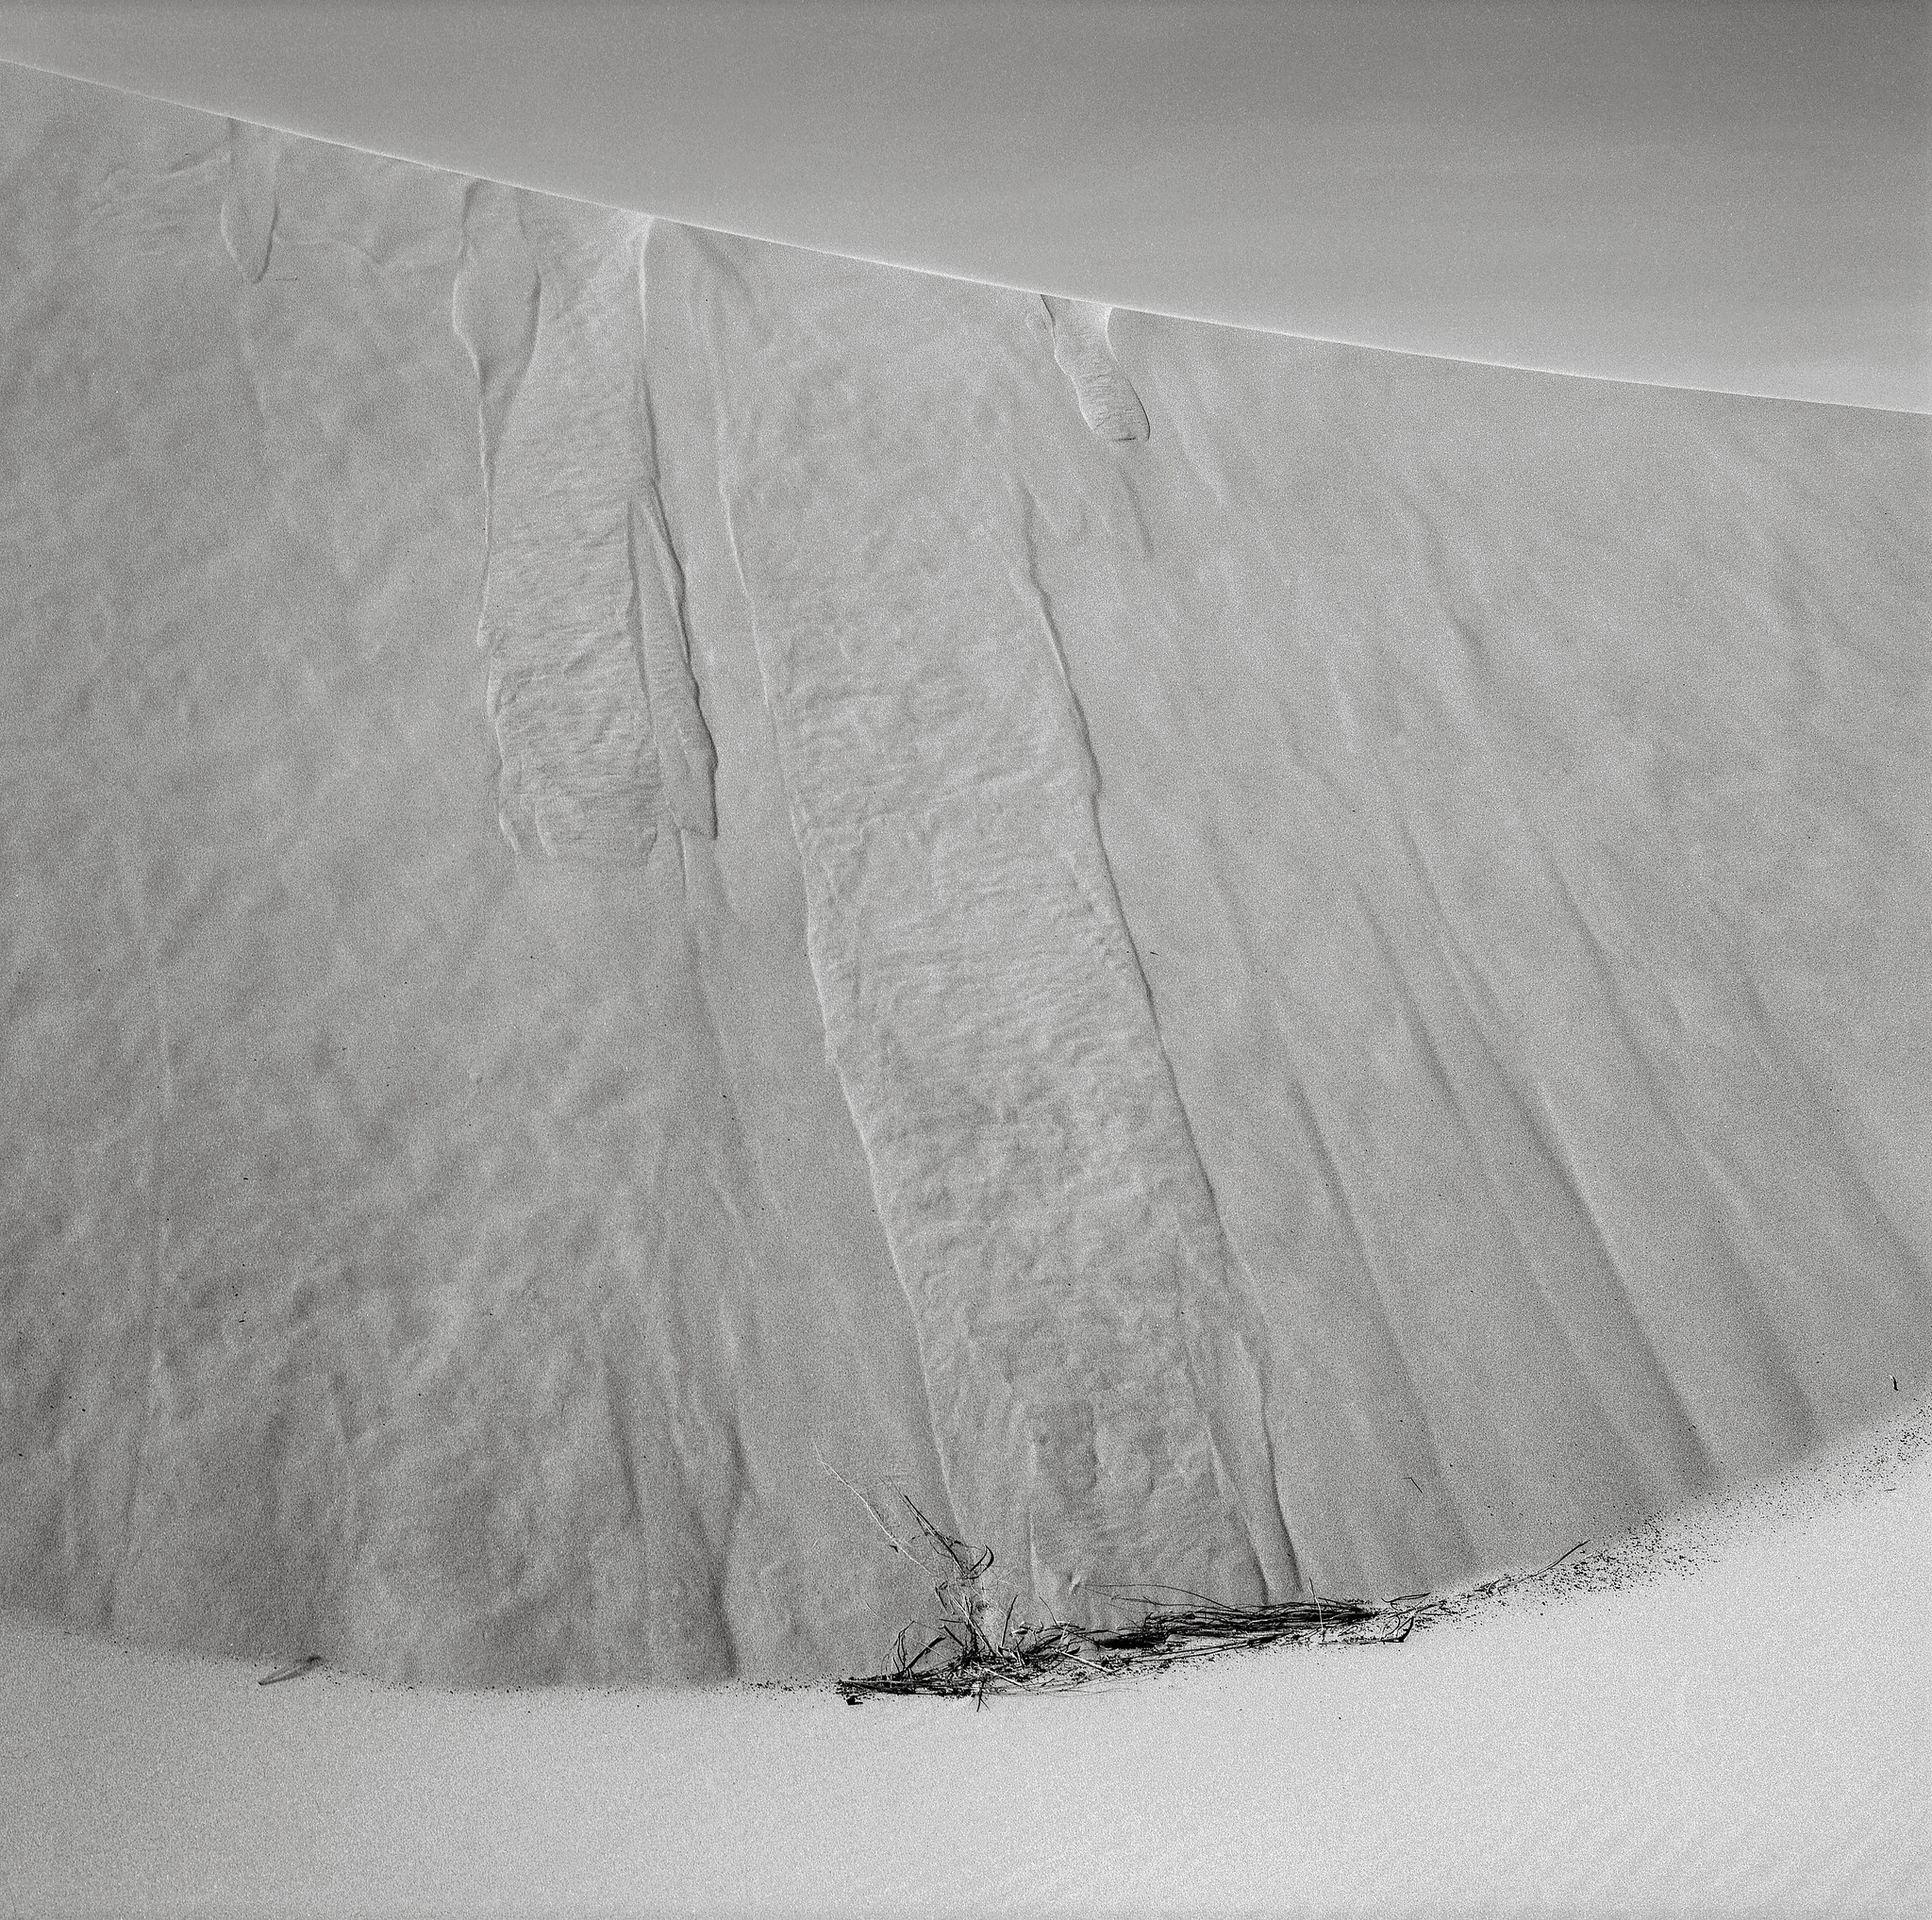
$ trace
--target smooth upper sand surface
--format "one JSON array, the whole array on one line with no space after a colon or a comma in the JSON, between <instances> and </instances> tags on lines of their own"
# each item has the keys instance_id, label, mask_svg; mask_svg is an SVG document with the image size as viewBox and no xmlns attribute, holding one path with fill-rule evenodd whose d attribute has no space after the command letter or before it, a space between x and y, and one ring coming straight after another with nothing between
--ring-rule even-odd
<instances>
[{"instance_id":1,"label":"smooth upper sand surface","mask_svg":"<svg viewBox=\"0 0 1932 1920\"><path fill-rule=\"evenodd\" d=\"M874 1668L929 1600L844 1484L985 1543L1016 1605L1099 1619L1138 1592L1393 1594L1537 1562L1799 1461L1923 1391L1932 1353L1926 599L1932 425L1909 415L1560 379L1154 319L651 223L3 69L5 779L0 1168L7 1210L0 1593L9 1604L132 1640L451 1685L692 1681Z\"/></svg>"},{"instance_id":2,"label":"smooth upper sand surface","mask_svg":"<svg viewBox=\"0 0 1932 1920\"><path fill-rule=\"evenodd\" d=\"M17 0L0 12L0 57L483 177L808 247L1134 309L1468 359L1713 389L1932 411L1932 8L1908 0L418 0L391 8L322 0Z\"/></svg>"},{"instance_id":3,"label":"smooth upper sand surface","mask_svg":"<svg viewBox=\"0 0 1932 1920\"><path fill-rule=\"evenodd\" d=\"M1612 1560L1615 1586L1589 1565L1392 1647L1318 1649L1235 1659L1153 1681L1033 1700L884 1702L853 1711L828 1693L438 1695L390 1691L328 1671L264 1689L265 1669L110 1648L16 1616L0 1623L0 1912L25 1914L1074 1914L1907 1916L1932 1904L1932 1488L1921 1407L1775 1487L1684 1516Z\"/></svg>"}]
</instances>

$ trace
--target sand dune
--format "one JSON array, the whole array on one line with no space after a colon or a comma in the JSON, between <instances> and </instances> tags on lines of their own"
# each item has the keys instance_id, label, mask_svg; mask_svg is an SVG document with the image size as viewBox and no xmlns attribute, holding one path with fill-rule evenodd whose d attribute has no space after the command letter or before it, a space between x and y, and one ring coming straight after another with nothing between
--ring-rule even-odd
<instances>
[{"instance_id":1,"label":"sand dune","mask_svg":"<svg viewBox=\"0 0 1932 1920\"><path fill-rule=\"evenodd\" d=\"M1926 599L1932 425L1917 417L1509 373L1101 309L643 221L0 69L7 649L0 1170L7 1208L0 1599L123 1637L456 1685L824 1675L875 1665L924 1596L838 1476L991 1544L1017 1604L1100 1617L1125 1589L1395 1593L1537 1560L1786 1465L1923 1390L1932 1351Z\"/></svg>"}]
</instances>

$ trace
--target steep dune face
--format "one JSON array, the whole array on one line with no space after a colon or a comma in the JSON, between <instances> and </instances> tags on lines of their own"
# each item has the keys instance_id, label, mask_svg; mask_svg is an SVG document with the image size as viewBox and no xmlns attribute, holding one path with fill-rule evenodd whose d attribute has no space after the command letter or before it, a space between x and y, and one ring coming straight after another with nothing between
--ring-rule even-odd
<instances>
[{"instance_id":1,"label":"steep dune face","mask_svg":"<svg viewBox=\"0 0 1932 1920\"><path fill-rule=\"evenodd\" d=\"M1076 308L552 202L8 72L4 93L7 747L0 1163L8 1208L0 1321L0 1596L118 1633L216 1649L302 1652L433 1682L687 1680L875 1665L923 1594L832 1472L989 1544L1021 1604L1098 1619L1128 1590L1395 1592L1553 1552L1790 1460L1924 1383L1931 1355L1931 810L1924 793L1932 430L1920 419L1515 375Z\"/></svg>"},{"instance_id":2,"label":"steep dune face","mask_svg":"<svg viewBox=\"0 0 1932 1920\"><path fill-rule=\"evenodd\" d=\"M1918 419L1511 375L1115 315L1127 392L1146 396L1147 439L1096 438L1020 297L665 229L652 245L679 266L720 424L720 471L782 741L803 712L793 817L829 923L864 921L866 889L972 910L991 944L991 878L864 857L863 818L958 788L1048 802L1073 776L1000 706L1035 674L1024 710L1050 732L1060 659L1093 758L1104 883L1132 936L1230 1280L1191 1309L1265 1355L1263 1427L1208 1389L1246 1459L1266 1458L1302 1576L1324 1591L1424 1583L1624 1528L1702 1487L1766 1471L1882 1406L1926 1363L1929 1006L1912 958L1927 944L1927 559L1932 437ZM1078 1029L1039 995L1032 958L974 979L958 957L911 941L892 955L954 999L945 1032L991 1079L995 1025L1034 1022L1036 1059ZM825 648L842 673L871 646L889 661L900 698L847 721L870 750L941 757L886 798L812 730L865 692L823 681L793 698L801 651ZM1102 1227L1097 1261L1072 1227L1099 1217L1063 1169L1068 1225L1046 1237L1078 1279L1035 1257L1035 1283L1073 1301L1111 1269L1138 1302L1155 1291L1126 1259L1152 1238ZM963 1143L942 1152L960 1187L873 1163L889 1238L902 1203L977 1220ZM1082 1144L1083 1173L1117 1152L1121 1188L1158 1196L1181 1155L1115 1122L1107 1148ZM987 1262L936 1282L956 1323L922 1326L929 1367L989 1352L961 1305ZM1078 1361L1039 1351L991 1367L1002 1380L1068 1364L1067 1401L1087 1404ZM847 885L819 848L828 810L852 835L864 876ZM814 956L833 1028L846 967L815 925ZM1091 1451L1132 1485L1156 1446L1103 1439ZM965 706L1019 762L946 735ZM1021 859L981 838L990 876L1017 886ZM1097 1015L1111 976L1096 955L1080 1003ZM1152 1094L1109 1090L1108 1114L1153 1112ZM1091 1112L1098 1089L1056 1067L1051 1080ZM1100 1488L1082 1440L1057 1471ZM916 1082L940 1052L937 1037L897 1063ZM1027 913L1048 922L1052 887L1033 880ZM1201 1584L1158 1558L1148 1578Z\"/></svg>"},{"instance_id":3,"label":"steep dune face","mask_svg":"<svg viewBox=\"0 0 1932 1920\"><path fill-rule=\"evenodd\" d=\"M1374 1585L1569 1544L1713 1482L1761 1472L1880 1408L1926 1365L1932 1017L1920 960L1929 940L1926 644L1932 444L1920 420L1503 374L1185 329L1125 316L1114 338L1156 425L1143 457L1117 468L1116 521L1145 524L1151 564L1117 537L1103 566L1065 492L1041 493L1074 533L1041 560L1103 774L1102 832L1224 1222L1268 1316L1283 1498L1308 1564Z\"/></svg>"}]
</instances>

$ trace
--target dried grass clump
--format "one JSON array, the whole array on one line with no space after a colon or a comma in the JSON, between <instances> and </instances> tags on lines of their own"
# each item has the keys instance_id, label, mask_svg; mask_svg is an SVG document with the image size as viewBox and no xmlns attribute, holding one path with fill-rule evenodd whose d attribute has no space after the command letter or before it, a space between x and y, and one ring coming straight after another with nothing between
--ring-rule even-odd
<instances>
[{"instance_id":1,"label":"dried grass clump","mask_svg":"<svg viewBox=\"0 0 1932 1920\"><path fill-rule=\"evenodd\" d=\"M840 1690L849 1704L886 1695L971 1697L982 1705L989 1695L1059 1691L1105 1678L1162 1672L1181 1663L1248 1648L1286 1645L1362 1645L1401 1643L1416 1626L1515 1582L1509 1575L1460 1594L1407 1595L1386 1601L1313 1598L1257 1606L1229 1606L1189 1594L1190 1604L1172 1605L1123 1594L1122 1603L1144 1610L1132 1626L1087 1629L1058 1620L1040 1626L1016 1617L1016 1599L1000 1608L987 1585L995 1559L990 1548L976 1550L937 1528L908 1494L901 1494L918 1530L910 1542L895 1535L873 1502L838 1477L867 1508L892 1550L911 1560L931 1577L941 1611L938 1621L899 1633L890 1672L841 1681Z\"/></svg>"}]
</instances>

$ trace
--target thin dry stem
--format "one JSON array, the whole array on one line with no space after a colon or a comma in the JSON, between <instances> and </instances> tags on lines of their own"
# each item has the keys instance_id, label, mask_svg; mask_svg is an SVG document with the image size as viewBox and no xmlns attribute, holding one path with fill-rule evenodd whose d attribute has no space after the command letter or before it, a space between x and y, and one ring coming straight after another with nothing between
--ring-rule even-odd
<instances>
[{"instance_id":1,"label":"thin dry stem","mask_svg":"<svg viewBox=\"0 0 1932 1920\"><path fill-rule=\"evenodd\" d=\"M1189 1594L1193 1605L1162 1605L1137 1595L1124 1597L1145 1610L1129 1627L1085 1629L1057 1620L1038 1626L1017 1618L1017 1596L1008 1602L996 1635L986 1630L992 1605L984 1586L995 1561L991 1549L975 1550L937 1528L910 1497L903 1494L929 1551L943 1559L933 1591L944 1615L916 1653L906 1654L916 1628L903 1629L895 1645L893 1668L888 1673L844 1681L841 1691L851 1705L875 1694L972 1697L981 1707L991 1693L1056 1691L1103 1678L1150 1673L1239 1650L1283 1645L1384 1645L1404 1642L1417 1626L1531 1577L1505 1575L1461 1594L1409 1594L1387 1601L1315 1596L1258 1606L1229 1606ZM891 1530L869 1500L864 1502L897 1551L920 1558ZM1581 1542L1540 1571L1550 1572L1582 1549Z\"/></svg>"}]
</instances>

